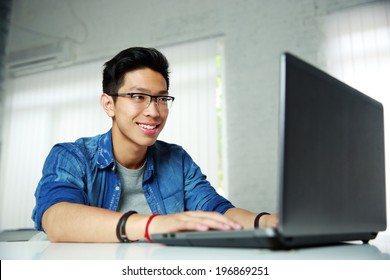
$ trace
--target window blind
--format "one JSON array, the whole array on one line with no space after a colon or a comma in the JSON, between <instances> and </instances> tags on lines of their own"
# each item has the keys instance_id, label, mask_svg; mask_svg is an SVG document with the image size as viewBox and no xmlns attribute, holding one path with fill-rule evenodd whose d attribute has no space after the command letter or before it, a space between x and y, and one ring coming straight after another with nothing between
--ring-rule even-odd
<instances>
[{"instance_id":1,"label":"window blind","mask_svg":"<svg viewBox=\"0 0 390 280\"><path fill-rule=\"evenodd\" d=\"M45 158L53 145L59 142L75 141L79 137L98 135L107 131L111 128L111 120L100 107L99 98L101 92L102 66L105 61L91 62L25 76L8 79L4 100L5 104L5 112L3 122L3 144L1 158L0 182L1 204L1 229L32 228L31 213L35 203L34 193L40 177ZM216 41L211 39L160 48L171 63L171 95L176 96L167 124L159 139L182 145L199 165L213 183L217 184L217 142L215 96L216 73L215 69Z\"/></svg>"}]
</instances>

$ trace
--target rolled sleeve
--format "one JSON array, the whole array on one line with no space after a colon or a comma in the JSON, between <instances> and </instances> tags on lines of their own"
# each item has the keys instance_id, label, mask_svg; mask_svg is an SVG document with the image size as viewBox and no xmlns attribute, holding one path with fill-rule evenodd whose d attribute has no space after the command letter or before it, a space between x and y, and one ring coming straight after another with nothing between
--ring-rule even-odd
<instances>
[{"instance_id":1,"label":"rolled sleeve","mask_svg":"<svg viewBox=\"0 0 390 280\"><path fill-rule=\"evenodd\" d=\"M86 166L76 147L71 144L61 144L53 147L48 156L45 162L43 169L42 177L35 192L36 204L32 214L32 218L35 224L36 229L43 230L42 225L42 217L45 211L54 204L61 202L69 202L83 204L88 204L88 197L84 189L85 185L83 178L85 178L85 168Z\"/></svg>"},{"instance_id":2,"label":"rolled sleeve","mask_svg":"<svg viewBox=\"0 0 390 280\"><path fill-rule=\"evenodd\" d=\"M231 202L226 199L217 193L214 187L212 187L206 176L202 173L200 167L194 163L191 157L184 151L183 158L184 164L185 186L186 208L190 210L215 211L223 214L229 209L234 207Z\"/></svg>"}]
</instances>

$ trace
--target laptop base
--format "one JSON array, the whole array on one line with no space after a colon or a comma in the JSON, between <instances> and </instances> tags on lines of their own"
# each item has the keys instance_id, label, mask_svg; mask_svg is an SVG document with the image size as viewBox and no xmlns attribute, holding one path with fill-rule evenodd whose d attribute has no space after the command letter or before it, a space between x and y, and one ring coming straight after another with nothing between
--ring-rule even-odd
<instances>
[{"instance_id":1,"label":"laptop base","mask_svg":"<svg viewBox=\"0 0 390 280\"><path fill-rule=\"evenodd\" d=\"M363 244L376 237L377 233L353 233L326 235L313 235L293 237L286 237L279 234L277 230L269 229L264 230L258 229L253 230L231 231L188 232L184 232L163 234L156 234L152 235L153 242L164 244L170 246L183 246L206 247L242 248L260 248L277 250L298 248L340 244L342 242L358 240L362 240Z\"/></svg>"}]
</instances>

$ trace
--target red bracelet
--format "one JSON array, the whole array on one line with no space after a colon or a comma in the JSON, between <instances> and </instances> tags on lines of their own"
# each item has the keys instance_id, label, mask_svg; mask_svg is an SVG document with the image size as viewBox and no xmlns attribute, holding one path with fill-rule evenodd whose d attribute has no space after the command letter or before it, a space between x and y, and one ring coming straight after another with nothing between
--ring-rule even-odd
<instances>
[{"instance_id":1,"label":"red bracelet","mask_svg":"<svg viewBox=\"0 0 390 280\"><path fill-rule=\"evenodd\" d=\"M152 241L149 234L149 226L151 222L154 217L159 216L159 214L152 214L149 218L146 224L145 231L145 232L144 236L147 241L152 242Z\"/></svg>"}]
</instances>

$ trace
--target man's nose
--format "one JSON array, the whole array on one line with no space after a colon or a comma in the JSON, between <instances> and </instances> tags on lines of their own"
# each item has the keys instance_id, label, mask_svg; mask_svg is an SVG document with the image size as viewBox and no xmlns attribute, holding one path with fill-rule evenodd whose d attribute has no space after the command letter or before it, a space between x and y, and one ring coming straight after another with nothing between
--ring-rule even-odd
<instances>
[{"instance_id":1,"label":"man's nose","mask_svg":"<svg viewBox=\"0 0 390 280\"><path fill-rule=\"evenodd\" d=\"M157 98L151 98L149 102L147 108L146 106L145 113L148 115L158 116L160 115L159 106L158 108Z\"/></svg>"}]
</instances>

